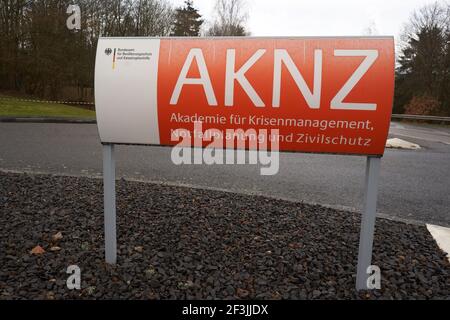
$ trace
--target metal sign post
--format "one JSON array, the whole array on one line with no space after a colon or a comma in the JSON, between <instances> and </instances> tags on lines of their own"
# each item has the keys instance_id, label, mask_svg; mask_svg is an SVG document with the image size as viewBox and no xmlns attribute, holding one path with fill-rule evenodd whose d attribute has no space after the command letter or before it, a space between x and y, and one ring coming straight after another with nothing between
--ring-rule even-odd
<instances>
[{"instance_id":1,"label":"metal sign post","mask_svg":"<svg viewBox=\"0 0 450 320\"><path fill-rule=\"evenodd\" d=\"M356 285L356 290L364 290L369 289L367 281L368 277L367 269L371 264L376 215L376 207L381 157L367 157L365 184L364 207L361 220L361 226L358 259ZM103 144L103 170L104 192L104 217L105 239L105 255L106 263L111 264L116 264L117 258L116 219L115 171L114 144Z\"/></svg>"},{"instance_id":2,"label":"metal sign post","mask_svg":"<svg viewBox=\"0 0 450 320\"><path fill-rule=\"evenodd\" d=\"M105 239L105 252L106 262L110 264L116 264L117 256L116 224L116 202L115 179L115 169L114 148L114 144L103 144L103 171L104 193L104 217Z\"/></svg>"},{"instance_id":3,"label":"metal sign post","mask_svg":"<svg viewBox=\"0 0 450 320\"><path fill-rule=\"evenodd\" d=\"M369 156L367 159L365 183L364 208L361 219L360 241L359 245L358 262L357 268L356 289L359 290L364 290L368 289L367 278L368 280L368 273L367 275L368 268L371 264L374 233L375 226L377 194L381 157L373 157Z\"/></svg>"}]
</instances>

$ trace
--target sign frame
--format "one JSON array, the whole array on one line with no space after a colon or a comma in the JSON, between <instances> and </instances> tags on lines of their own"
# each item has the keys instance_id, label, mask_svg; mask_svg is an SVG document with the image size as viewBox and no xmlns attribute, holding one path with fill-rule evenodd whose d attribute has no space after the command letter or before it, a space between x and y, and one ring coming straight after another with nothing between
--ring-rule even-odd
<instances>
[{"instance_id":1,"label":"sign frame","mask_svg":"<svg viewBox=\"0 0 450 320\"><path fill-rule=\"evenodd\" d=\"M372 262L372 256L376 215L378 188L382 155L370 155L366 154L366 167L364 189L364 207L362 213L361 219L356 280L356 287L357 291L370 289L368 282L369 276L368 272ZM117 264L117 240L116 219L115 160L115 145L125 143L118 143L102 142L103 168L104 200L104 220L105 242L105 258L107 264ZM351 36L347 37L241 37L238 39L291 39L296 38L307 39L311 38L336 39L359 39L363 38L376 39L392 39L393 37L378 36L372 37L354 37ZM175 38L163 38L143 37L143 39L177 39ZM233 39L236 37L220 37L219 39ZM358 154L343 154L348 156L351 155L358 156ZM309 153L307 152L292 151L300 153ZM333 152L324 152L325 155ZM130 39L127 37L123 37L122 39ZM154 145L152 144L141 144L144 145ZM279 151L282 152L291 152L289 151ZM215 38L207 38L206 40Z\"/></svg>"}]
</instances>

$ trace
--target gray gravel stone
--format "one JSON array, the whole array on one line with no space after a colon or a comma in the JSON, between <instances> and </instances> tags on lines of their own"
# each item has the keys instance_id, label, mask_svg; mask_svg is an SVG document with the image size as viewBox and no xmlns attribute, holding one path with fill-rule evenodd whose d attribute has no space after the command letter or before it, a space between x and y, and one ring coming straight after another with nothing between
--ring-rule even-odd
<instances>
[{"instance_id":1,"label":"gray gravel stone","mask_svg":"<svg viewBox=\"0 0 450 320\"><path fill-rule=\"evenodd\" d=\"M115 267L104 264L103 198L102 181L97 179L0 173L0 299L256 299L450 299L450 265L424 226L410 225L377 218L373 261L382 271L382 290L358 293L354 289L360 218L357 214L334 210L319 206L216 191L131 182L121 180L117 181L117 200L118 262ZM66 268L73 263L81 267L81 291L69 291L66 286ZM30 256L30 249L39 244L47 251L39 256ZM65 236L56 244L51 238L59 231ZM57 245L63 250L51 253L50 248ZM135 247L143 247L142 252L135 252Z\"/></svg>"}]
</instances>

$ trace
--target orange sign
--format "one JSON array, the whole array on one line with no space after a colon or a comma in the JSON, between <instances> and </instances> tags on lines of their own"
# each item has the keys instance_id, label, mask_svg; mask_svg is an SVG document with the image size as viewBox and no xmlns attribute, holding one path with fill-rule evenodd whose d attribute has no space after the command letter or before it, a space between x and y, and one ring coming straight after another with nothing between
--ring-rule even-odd
<instances>
[{"instance_id":1,"label":"orange sign","mask_svg":"<svg viewBox=\"0 0 450 320\"><path fill-rule=\"evenodd\" d=\"M96 69L96 94L99 129L102 142L171 145L179 144L171 138L174 130L181 129L194 130L194 122L201 121L205 131L212 128L224 131L231 129L279 130L279 151L374 155L383 155L390 122L394 88L394 40L390 37L329 38L228 38L100 39ZM102 53L109 48L116 50L115 69L111 68L111 57Z\"/></svg>"}]
</instances>

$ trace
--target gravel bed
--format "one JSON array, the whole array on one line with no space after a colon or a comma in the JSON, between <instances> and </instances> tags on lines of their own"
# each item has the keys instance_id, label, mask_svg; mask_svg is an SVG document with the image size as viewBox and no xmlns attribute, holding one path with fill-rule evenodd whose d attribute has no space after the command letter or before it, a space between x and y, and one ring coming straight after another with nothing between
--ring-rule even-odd
<instances>
[{"instance_id":1,"label":"gravel bed","mask_svg":"<svg viewBox=\"0 0 450 320\"><path fill-rule=\"evenodd\" d=\"M118 249L118 264L114 268L104 263L102 180L98 179L21 174L0 173L0 299L450 299L450 265L424 226L412 225L377 218L373 261L382 271L382 289L358 293L354 288L360 219L358 214L305 204L223 192L125 181L117 181ZM66 286L66 268L74 264L81 268L81 290L68 290ZM39 245L46 251L41 254L31 254L32 249Z\"/></svg>"}]
</instances>

